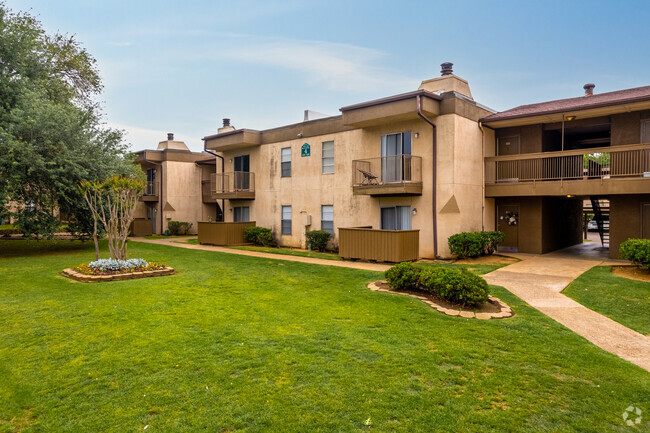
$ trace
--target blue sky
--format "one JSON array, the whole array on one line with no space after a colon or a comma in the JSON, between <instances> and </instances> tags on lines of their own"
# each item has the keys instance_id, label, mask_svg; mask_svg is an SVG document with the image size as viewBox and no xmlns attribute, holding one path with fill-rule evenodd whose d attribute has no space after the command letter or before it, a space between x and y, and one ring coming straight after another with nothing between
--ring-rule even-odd
<instances>
[{"instance_id":1,"label":"blue sky","mask_svg":"<svg viewBox=\"0 0 650 433\"><path fill-rule=\"evenodd\" d=\"M354 1L265 1L65 0L7 0L8 7L37 15L47 31L74 34L97 60L105 87L102 96L108 125L125 129L134 151L154 147L172 131L193 150L202 150L201 137L215 133L223 117L229 117L236 128L263 129L301 121L305 108L333 115L343 106L417 89L422 80L439 76L440 62L453 61L455 73L469 81L475 100L497 110L540 101L581 96L583 83L594 82L598 93L650 84L649 28L650 1Z\"/></svg>"}]
</instances>

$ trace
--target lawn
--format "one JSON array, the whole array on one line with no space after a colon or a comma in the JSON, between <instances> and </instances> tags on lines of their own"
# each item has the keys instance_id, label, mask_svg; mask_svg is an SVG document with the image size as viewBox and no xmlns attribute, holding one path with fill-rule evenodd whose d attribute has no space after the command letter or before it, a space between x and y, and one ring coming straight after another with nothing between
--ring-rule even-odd
<instances>
[{"instance_id":1,"label":"lawn","mask_svg":"<svg viewBox=\"0 0 650 433\"><path fill-rule=\"evenodd\" d=\"M650 335L650 283L619 277L612 274L610 266L601 266L590 269L575 280L562 292L583 305L645 335Z\"/></svg>"},{"instance_id":2,"label":"lawn","mask_svg":"<svg viewBox=\"0 0 650 433\"><path fill-rule=\"evenodd\" d=\"M229 248L241 250L262 252L267 253L284 255L306 257L330 260L342 260L338 254L334 253L301 250L297 249L254 246L243 245L245 246L234 246Z\"/></svg>"},{"instance_id":3,"label":"lawn","mask_svg":"<svg viewBox=\"0 0 650 433\"><path fill-rule=\"evenodd\" d=\"M483 321L442 315L414 298L369 291L365 285L382 277L380 273L130 242L129 255L170 264L179 271L176 276L86 285L58 276L61 269L93 258L91 242L77 250L31 256L24 251L0 259L0 432L124 432L129 431L166 432L492 432L628 432L641 430L623 424L621 414L631 404L649 412L650 373L600 349L523 303L503 289L493 288L494 294L512 306L516 314L512 319ZM0 241L0 256L9 250L6 241Z\"/></svg>"}]
</instances>

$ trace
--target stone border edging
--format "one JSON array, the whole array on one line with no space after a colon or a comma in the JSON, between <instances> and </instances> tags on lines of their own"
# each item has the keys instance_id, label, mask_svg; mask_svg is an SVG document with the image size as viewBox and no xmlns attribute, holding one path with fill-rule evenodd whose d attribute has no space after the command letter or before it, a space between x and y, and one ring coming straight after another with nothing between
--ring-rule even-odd
<instances>
[{"instance_id":1,"label":"stone border edging","mask_svg":"<svg viewBox=\"0 0 650 433\"><path fill-rule=\"evenodd\" d=\"M476 313L472 311L463 311L445 307L426 297L409 293L402 292L384 289L380 287L378 283L384 283L387 281L379 280L368 284L367 287L374 291L410 296L421 301L440 312L450 316L458 316L466 318L476 318L482 320L509 318L515 315L510 307L498 298L489 296L488 300L499 305L501 311L493 313Z\"/></svg>"},{"instance_id":2,"label":"stone border edging","mask_svg":"<svg viewBox=\"0 0 650 433\"><path fill-rule=\"evenodd\" d=\"M71 268L64 269L61 273L62 276L78 281L88 283L97 282L120 281L134 279L138 279L151 277L155 277L171 275L175 273L174 269L170 267L165 267L167 268L157 270L107 275L91 275L85 274L75 271Z\"/></svg>"}]
</instances>

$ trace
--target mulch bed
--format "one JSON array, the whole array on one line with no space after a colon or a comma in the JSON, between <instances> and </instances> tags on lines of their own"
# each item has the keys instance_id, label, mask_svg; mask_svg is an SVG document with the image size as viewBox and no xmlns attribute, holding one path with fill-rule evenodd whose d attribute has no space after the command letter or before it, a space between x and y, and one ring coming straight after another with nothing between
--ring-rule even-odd
<instances>
[{"instance_id":1,"label":"mulch bed","mask_svg":"<svg viewBox=\"0 0 650 433\"><path fill-rule=\"evenodd\" d=\"M89 283L94 282L100 282L119 281L144 278L165 276L174 274L175 270L170 267L164 267L166 268L155 270L138 272L106 274L102 275L93 275L81 273L70 268L62 270L61 275L63 276L77 281Z\"/></svg>"},{"instance_id":2,"label":"mulch bed","mask_svg":"<svg viewBox=\"0 0 650 433\"><path fill-rule=\"evenodd\" d=\"M626 266L611 266L611 272L615 275L619 277L646 282L650 282L650 271L645 270L633 265Z\"/></svg>"}]
</instances>

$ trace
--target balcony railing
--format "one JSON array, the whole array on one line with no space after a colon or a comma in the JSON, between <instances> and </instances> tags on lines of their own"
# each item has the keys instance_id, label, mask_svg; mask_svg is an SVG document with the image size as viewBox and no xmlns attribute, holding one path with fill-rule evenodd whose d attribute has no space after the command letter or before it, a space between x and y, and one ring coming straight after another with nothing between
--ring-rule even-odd
<instances>
[{"instance_id":1,"label":"balcony railing","mask_svg":"<svg viewBox=\"0 0 650 433\"><path fill-rule=\"evenodd\" d=\"M600 148L583 149L558 152L550 152L485 158L485 178L486 184L498 184L528 182L622 178L629 178L650 177L650 144L638 144Z\"/></svg>"},{"instance_id":2,"label":"balcony railing","mask_svg":"<svg viewBox=\"0 0 650 433\"><path fill-rule=\"evenodd\" d=\"M155 181L147 181L145 187L141 201L157 201L159 194L159 183L156 179Z\"/></svg>"},{"instance_id":3,"label":"balcony railing","mask_svg":"<svg viewBox=\"0 0 650 433\"><path fill-rule=\"evenodd\" d=\"M214 198L235 199L255 199L255 175L251 172L230 172L228 173L217 173L211 174L210 185L210 193Z\"/></svg>"},{"instance_id":4,"label":"balcony railing","mask_svg":"<svg viewBox=\"0 0 650 433\"><path fill-rule=\"evenodd\" d=\"M353 194L380 195L422 195L422 161L421 157L403 154L397 155L357 160L353 160Z\"/></svg>"}]
</instances>

